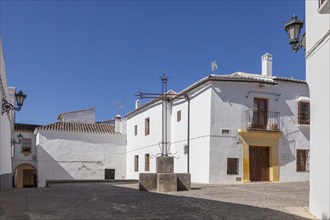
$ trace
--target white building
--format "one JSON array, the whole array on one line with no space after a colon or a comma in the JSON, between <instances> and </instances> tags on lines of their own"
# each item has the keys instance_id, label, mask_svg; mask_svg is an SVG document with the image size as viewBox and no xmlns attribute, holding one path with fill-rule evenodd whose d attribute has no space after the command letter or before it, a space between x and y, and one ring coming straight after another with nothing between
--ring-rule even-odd
<instances>
[{"instance_id":1,"label":"white building","mask_svg":"<svg viewBox=\"0 0 330 220\"><path fill-rule=\"evenodd\" d=\"M21 135L23 136L21 143L15 145L14 149L13 170L13 186L18 188L29 187L37 187L37 171L36 148L36 137L34 134L34 130L41 126L39 125L23 124L19 123L15 123L14 130L15 130L14 137Z\"/></svg>"},{"instance_id":2,"label":"white building","mask_svg":"<svg viewBox=\"0 0 330 220\"><path fill-rule=\"evenodd\" d=\"M311 145L310 190L310 212L320 219L330 219L330 148L330 141L329 137L330 131L330 117L329 113L330 99L330 89L329 91L330 80L330 0L320 0L318 1L306 1L306 78L310 87L311 107Z\"/></svg>"},{"instance_id":3,"label":"white building","mask_svg":"<svg viewBox=\"0 0 330 220\"><path fill-rule=\"evenodd\" d=\"M272 57L269 53L262 56L262 74L254 74L238 72L228 75L222 75L212 74L202 79L175 95L170 95L167 110L167 134L171 153L175 158L175 172L190 172L192 182L207 183L231 183L257 181L309 181L309 89L305 81L295 79L272 76ZM141 106L137 105L136 109L127 115L127 179L138 179L139 172L155 172L155 157L159 155L162 138L162 109L161 100L154 99ZM184 98L188 96L190 101ZM188 145L188 135L190 136Z\"/></svg>"},{"instance_id":4,"label":"white building","mask_svg":"<svg viewBox=\"0 0 330 220\"><path fill-rule=\"evenodd\" d=\"M14 129L14 111L9 111L9 113L5 113L1 114L0 119L0 189L4 189L12 187L12 136ZM3 105L3 99L10 103L14 105L15 97L15 88L9 88L7 82L6 72L1 39L0 40L0 99Z\"/></svg>"},{"instance_id":5,"label":"white building","mask_svg":"<svg viewBox=\"0 0 330 220\"><path fill-rule=\"evenodd\" d=\"M71 113L63 113L58 117L61 121L45 126L39 127L35 130L36 140L36 151L38 184L39 188L45 186L47 180L83 180L126 179L126 142L125 125L125 121L117 116L115 124L103 123L96 123L89 120L94 117L95 109L90 109ZM84 122L84 115L87 116L88 122Z\"/></svg>"}]
</instances>

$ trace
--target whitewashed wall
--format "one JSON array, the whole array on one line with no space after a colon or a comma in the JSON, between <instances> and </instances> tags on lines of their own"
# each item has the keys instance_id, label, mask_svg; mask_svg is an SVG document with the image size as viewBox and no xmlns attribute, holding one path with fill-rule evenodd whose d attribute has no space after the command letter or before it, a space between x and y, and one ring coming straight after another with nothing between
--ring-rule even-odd
<instances>
[{"instance_id":1,"label":"whitewashed wall","mask_svg":"<svg viewBox=\"0 0 330 220\"><path fill-rule=\"evenodd\" d=\"M122 135L102 134L73 133L71 132L61 132L39 131L37 134L37 160L38 182L39 187L45 186L45 180L95 179L104 179L104 169L115 169L115 179L126 179L126 142L126 136Z\"/></svg>"},{"instance_id":2,"label":"whitewashed wall","mask_svg":"<svg viewBox=\"0 0 330 220\"><path fill-rule=\"evenodd\" d=\"M191 180L194 182L205 183L209 182L210 134L211 106L211 91L210 87L203 87L190 92L190 135L189 158L189 171L191 174ZM188 165L187 160L188 154L184 154L184 147L187 143L187 125L188 105L187 101L180 100L176 100L173 105L172 118L172 128L171 132L172 140L172 149L177 159L174 160L175 172L186 173L188 169ZM177 110L181 110L182 118L180 122L177 122Z\"/></svg>"},{"instance_id":3,"label":"whitewashed wall","mask_svg":"<svg viewBox=\"0 0 330 220\"><path fill-rule=\"evenodd\" d=\"M18 138L17 137L18 134L22 134L23 136L23 138L30 139L31 139L31 152L29 155L25 156L22 152L22 144L16 144L14 150L13 170L13 171L21 164L29 164L35 167L36 169L36 136L32 133L34 132L26 132L20 131L18 132L14 132L14 137L17 141Z\"/></svg>"},{"instance_id":4,"label":"whitewashed wall","mask_svg":"<svg viewBox=\"0 0 330 220\"><path fill-rule=\"evenodd\" d=\"M302 84L297 84L285 82L281 82L276 89L278 92L283 91L277 103L277 108L281 115L283 137L280 139L279 148L280 177L280 182L305 181L309 181L309 172L296 172L296 155L297 150L306 150L310 149L310 125L298 125L298 104L297 100L300 96L304 96L309 97L309 90L308 85Z\"/></svg>"},{"instance_id":5,"label":"whitewashed wall","mask_svg":"<svg viewBox=\"0 0 330 220\"><path fill-rule=\"evenodd\" d=\"M330 217L330 159L330 141L329 137L330 129L330 118L329 114L330 98L330 92L329 88L330 82L330 37L328 32L330 28L330 14L318 14L318 1L306 1L306 79L310 86L311 108L311 140L310 195L310 212L320 219L329 219ZM319 41L324 37L323 41ZM316 45L318 41L320 44Z\"/></svg>"},{"instance_id":6,"label":"whitewashed wall","mask_svg":"<svg viewBox=\"0 0 330 220\"><path fill-rule=\"evenodd\" d=\"M127 119L127 179L139 179L139 172L145 173L149 171L145 171L145 154L150 154L151 157L150 162L150 172L156 172L156 161L155 157L161 153L160 147L160 143L162 140L162 107L161 102L154 104L147 108L142 111L139 110L131 115ZM150 134L146 136L145 133L145 119L150 117ZM134 158L135 154L139 156L139 171L137 172L134 171ZM136 136L134 133L134 127L136 124L138 127L138 131Z\"/></svg>"},{"instance_id":7,"label":"whitewashed wall","mask_svg":"<svg viewBox=\"0 0 330 220\"><path fill-rule=\"evenodd\" d=\"M14 113L11 111L9 114L5 113L0 116L0 189L4 189L12 187L12 156L11 135L13 130L14 120ZM6 74L5 67L5 62L3 54L2 45L1 38L0 41L0 101L5 97L8 102L13 103L12 95L10 94L10 90L8 87Z\"/></svg>"},{"instance_id":8,"label":"whitewashed wall","mask_svg":"<svg viewBox=\"0 0 330 220\"><path fill-rule=\"evenodd\" d=\"M299 83L279 82L278 86L267 85L261 88L257 83L223 82L216 82L213 84L212 103L211 138L210 151L210 183L233 183L237 182L236 177L241 177L242 173L242 143L239 143L237 128L246 128L247 124L246 114L246 110L253 108L253 101L255 97L268 99L268 111L276 112L280 112L281 118L281 124L283 135L279 144L280 181L284 182L289 181L309 181L309 172L296 172L296 149L309 149L309 126L302 126L298 125L298 104L297 99L301 96L309 96L308 85ZM239 175L226 175L227 162L227 158L239 158ZM261 92L281 93L277 102L275 96L271 94L252 93L246 98L247 92L251 90ZM221 129L230 129L230 135L221 135Z\"/></svg>"},{"instance_id":9,"label":"whitewashed wall","mask_svg":"<svg viewBox=\"0 0 330 220\"><path fill-rule=\"evenodd\" d=\"M210 183L237 183L236 177L242 177L242 170L239 169L239 175L227 175L227 158L239 158L239 167L242 168L242 162L241 158L242 152L242 144L237 144L238 138L237 129L244 127L246 106L248 102L245 96L247 89L252 89L253 84L246 83L224 82L214 82L212 87L211 130L210 159ZM221 131L224 129L231 131L228 135L223 135Z\"/></svg>"},{"instance_id":10,"label":"whitewashed wall","mask_svg":"<svg viewBox=\"0 0 330 220\"><path fill-rule=\"evenodd\" d=\"M280 112L282 131L284 135L279 144L280 181L309 181L309 172L296 172L296 149L309 149L309 126L298 126L298 97L303 96L310 96L307 84L280 81L278 86L270 85L261 88L258 83L226 82L217 82L207 83L190 92L191 99L190 104L190 142L189 169L193 182L208 183L238 183L242 174L242 144L238 138L237 129L247 127L246 110L253 108L253 101L255 97L268 99L268 111ZM128 144L127 163L128 177L137 179L140 172L144 172L144 153L158 154L159 150L157 143L161 140L161 105L159 104L134 112L128 119ZM175 172L184 173L188 171L188 154L184 154L184 147L187 143L187 127L188 101L183 99L177 99L172 104L172 109L170 113L170 131L171 151L175 157L174 164ZM227 158L239 158L239 175L227 175ZM144 136L144 120L149 116L153 124L151 130L155 131L149 136ZM139 155L139 171L134 173L134 155ZM246 98L247 92L252 91L267 92L266 94L252 93ZM221 134L222 129L230 129L230 135ZM138 125L138 135L134 137L134 125ZM181 121L177 122L177 113L181 109ZM275 95L267 93L277 93L281 94L277 102ZM155 163L152 163L150 172L154 172Z\"/></svg>"},{"instance_id":11,"label":"whitewashed wall","mask_svg":"<svg viewBox=\"0 0 330 220\"><path fill-rule=\"evenodd\" d=\"M148 152L151 156L155 156L160 153L159 143L162 139L162 107L160 102L145 108L137 111L128 116L127 123L127 173L128 178L137 179L140 172L146 172L144 169L144 157ZM192 181L206 183L209 177L208 171L209 166L210 122L210 96L211 92L210 88L202 88L202 90L197 90L192 94L190 104L190 128L190 160L195 162L190 164L190 173L192 173ZM173 103L169 104L168 115L168 139L171 144L171 149L170 153L175 157L174 162L174 172L183 173L187 173L187 154L184 154L184 147L187 143L187 100L178 99ZM151 133L147 136L144 135L144 119L150 117L151 127ZM139 154L139 172L136 172L134 170L134 156ZM155 168L156 166L155 159L151 159L149 172L156 172ZM181 121L177 123L177 111L181 110ZM134 126L138 124L138 135L134 136Z\"/></svg>"}]
</instances>

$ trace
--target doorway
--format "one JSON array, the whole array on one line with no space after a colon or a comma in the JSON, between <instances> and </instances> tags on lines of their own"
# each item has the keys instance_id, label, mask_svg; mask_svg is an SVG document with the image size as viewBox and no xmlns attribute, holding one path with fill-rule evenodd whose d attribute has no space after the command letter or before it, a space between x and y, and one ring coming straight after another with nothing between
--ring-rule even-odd
<instances>
[{"instance_id":1,"label":"doorway","mask_svg":"<svg viewBox=\"0 0 330 220\"><path fill-rule=\"evenodd\" d=\"M108 180L114 180L115 178L115 169L105 169L105 179Z\"/></svg>"},{"instance_id":2,"label":"doorway","mask_svg":"<svg viewBox=\"0 0 330 220\"><path fill-rule=\"evenodd\" d=\"M15 169L14 176L14 187L20 188L24 188L37 187L37 174L36 170L32 165L28 164L21 164Z\"/></svg>"},{"instance_id":3,"label":"doorway","mask_svg":"<svg viewBox=\"0 0 330 220\"><path fill-rule=\"evenodd\" d=\"M269 174L270 167L269 162L269 147L262 147L250 146L249 151L250 171L250 180L253 181L270 181Z\"/></svg>"}]
</instances>

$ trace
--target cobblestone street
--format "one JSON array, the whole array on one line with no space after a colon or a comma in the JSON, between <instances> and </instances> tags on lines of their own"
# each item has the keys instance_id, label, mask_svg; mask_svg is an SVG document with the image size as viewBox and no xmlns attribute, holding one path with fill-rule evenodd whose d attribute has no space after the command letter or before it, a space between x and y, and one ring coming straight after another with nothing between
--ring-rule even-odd
<instances>
[{"instance_id":1,"label":"cobblestone street","mask_svg":"<svg viewBox=\"0 0 330 220\"><path fill-rule=\"evenodd\" d=\"M77 183L53 184L46 188L30 188L5 190L1 191L1 220L18 219L313 219L314 217L308 213L308 196L309 186L307 182L298 183L260 183L229 185L193 184L191 192L155 193L137 191L138 184L98 183Z\"/></svg>"}]
</instances>

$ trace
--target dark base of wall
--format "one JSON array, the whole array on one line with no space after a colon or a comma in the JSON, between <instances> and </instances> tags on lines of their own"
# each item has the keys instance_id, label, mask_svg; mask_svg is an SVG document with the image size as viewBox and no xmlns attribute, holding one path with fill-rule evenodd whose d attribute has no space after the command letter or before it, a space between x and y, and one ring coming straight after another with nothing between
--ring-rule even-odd
<instances>
[{"instance_id":1,"label":"dark base of wall","mask_svg":"<svg viewBox=\"0 0 330 220\"><path fill-rule=\"evenodd\" d=\"M7 189L12 188L12 174L10 173L6 174L1 174L0 177L0 187L1 191L3 189Z\"/></svg>"}]
</instances>

